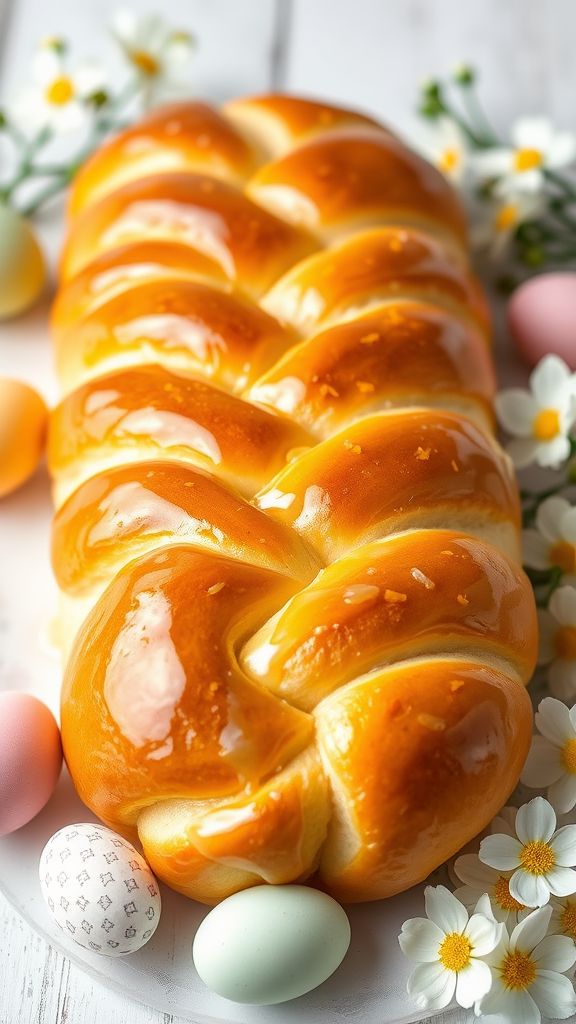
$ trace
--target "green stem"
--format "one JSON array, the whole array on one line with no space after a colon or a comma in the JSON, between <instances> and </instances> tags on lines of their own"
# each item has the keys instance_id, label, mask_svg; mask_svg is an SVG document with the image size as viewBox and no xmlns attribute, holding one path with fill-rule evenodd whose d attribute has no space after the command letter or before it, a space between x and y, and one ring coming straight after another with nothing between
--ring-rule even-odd
<instances>
[{"instance_id":1,"label":"green stem","mask_svg":"<svg viewBox=\"0 0 576 1024\"><path fill-rule=\"evenodd\" d=\"M501 144L496 134L492 128L478 98L475 88L471 83L458 83L461 93L463 103L466 109L467 113L469 119L475 127L474 132L481 148L487 148L497 146Z\"/></svg>"},{"instance_id":2,"label":"green stem","mask_svg":"<svg viewBox=\"0 0 576 1024\"><path fill-rule=\"evenodd\" d=\"M28 218L36 214L43 204L60 193L67 185L69 179L59 178L47 185L45 189L42 189L32 201L23 207L20 211L23 217Z\"/></svg>"}]
</instances>

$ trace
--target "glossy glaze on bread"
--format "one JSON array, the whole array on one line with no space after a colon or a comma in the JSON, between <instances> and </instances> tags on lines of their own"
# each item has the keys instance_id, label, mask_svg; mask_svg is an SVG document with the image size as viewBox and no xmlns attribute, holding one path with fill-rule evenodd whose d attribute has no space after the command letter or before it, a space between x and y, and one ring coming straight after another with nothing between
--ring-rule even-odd
<instances>
[{"instance_id":1,"label":"glossy glaze on bread","mask_svg":"<svg viewBox=\"0 0 576 1024\"><path fill-rule=\"evenodd\" d=\"M519 777L531 736L531 705L524 688L536 660L536 622L532 590L520 567L518 494L509 462L492 435L494 378L486 302L468 264L464 218L456 196L441 176L383 126L360 114L301 99L273 95L231 102L221 111L193 102L162 108L103 147L77 175L70 201L70 223L52 321L63 398L52 416L49 452L57 508L53 533L53 564L62 595L61 634L69 656L62 694L62 734L68 766L82 800L111 827L139 841L157 876L188 896L210 904L246 886L312 879L342 900L377 900L411 887L478 833L505 802Z\"/></svg>"}]
</instances>

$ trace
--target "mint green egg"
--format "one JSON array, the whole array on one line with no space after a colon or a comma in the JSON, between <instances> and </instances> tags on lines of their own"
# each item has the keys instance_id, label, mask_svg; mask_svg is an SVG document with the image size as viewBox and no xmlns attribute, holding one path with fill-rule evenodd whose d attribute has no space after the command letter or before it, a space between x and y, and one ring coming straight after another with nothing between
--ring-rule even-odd
<instances>
[{"instance_id":1,"label":"mint green egg","mask_svg":"<svg viewBox=\"0 0 576 1024\"><path fill-rule=\"evenodd\" d=\"M338 968L348 949L350 941L350 925L343 908L329 896L315 889L298 885L271 886L265 885L245 890L230 896L212 910L200 924L193 943L193 958L197 972L208 988L219 995L236 1002L267 1005L286 1001L298 997L322 984Z\"/></svg>"}]
</instances>

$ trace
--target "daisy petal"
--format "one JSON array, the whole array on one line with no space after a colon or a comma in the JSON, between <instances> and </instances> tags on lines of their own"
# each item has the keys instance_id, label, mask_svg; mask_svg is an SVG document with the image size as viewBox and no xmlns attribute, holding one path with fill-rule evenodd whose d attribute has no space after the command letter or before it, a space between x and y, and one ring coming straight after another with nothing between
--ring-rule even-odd
<instances>
[{"instance_id":1,"label":"daisy petal","mask_svg":"<svg viewBox=\"0 0 576 1024\"><path fill-rule=\"evenodd\" d=\"M485 893L485 886L482 887L465 885L456 888L453 893L471 914L481 896Z\"/></svg>"},{"instance_id":2,"label":"daisy petal","mask_svg":"<svg viewBox=\"0 0 576 1024\"><path fill-rule=\"evenodd\" d=\"M548 798L556 810L560 814L565 814L572 810L576 805L576 776L572 774L566 774L549 786L548 791Z\"/></svg>"},{"instance_id":3,"label":"daisy petal","mask_svg":"<svg viewBox=\"0 0 576 1024\"><path fill-rule=\"evenodd\" d=\"M518 867L522 845L518 840L511 836L499 834L486 837L480 842L479 857L482 862L498 870L511 871Z\"/></svg>"},{"instance_id":4,"label":"daisy petal","mask_svg":"<svg viewBox=\"0 0 576 1024\"><path fill-rule=\"evenodd\" d=\"M532 438L532 425L539 410L536 401L528 391L518 388L512 388L501 391L495 398L495 406L498 418L506 431L513 436L528 438Z\"/></svg>"},{"instance_id":5,"label":"daisy petal","mask_svg":"<svg viewBox=\"0 0 576 1024\"><path fill-rule=\"evenodd\" d=\"M545 408L549 407L556 408L558 403L558 396L565 387L570 375L570 371L566 363L560 357L550 353L540 361L530 375L530 387L539 405Z\"/></svg>"},{"instance_id":6,"label":"daisy petal","mask_svg":"<svg viewBox=\"0 0 576 1024\"><path fill-rule=\"evenodd\" d=\"M565 540L573 544L576 544L576 507L569 507L562 517L562 533Z\"/></svg>"},{"instance_id":7,"label":"daisy petal","mask_svg":"<svg viewBox=\"0 0 576 1024\"><path fill-rule=\"evenodd\" d=\"M550 551L550 543L535 529L527 529L522 532L523 563L529 567L541 570L545 570L549 568L551 564Z\"/></svg>"},{"instance_id":8,"label":"daisy petal","mask_svg":"<svg viewBox=\"0 0 576 1024\"><path fill-rule=\"evenodd\" d=\"M468 966L458 973L456 988L456 1002L464 1008L469 1008L490 990L492 978L490 969L488 965L478 960L472 960Z\"/></svg>"},{"instance_id":9,"label":"daisy petal","mask_svg":"<svg viewBox=\"0 0 576 1024\"><path fill-rule=\"evenodd\" d=\"M501 937L502 931L502 926L486 918L482 913L472 914L464 933L469 940L473 948L473 956L477 956L481 957L492 951L497 945Z\"/></svg>"},{"instance_id":10,"label":"daisy petal","mask_svg":"<svg viewBox=\"0 0 576 1024\"><path fill-rule=\"evenodd\" d=\"M443 941L445 936L444 932L435 924L426 918L418 918L405 922L398 940L404 955L413 961L423 963L437 961L439 948Z\"/></svg>"},{"instance_id":11,"label":"daisy petal","mask_svg":"<svg viewBox=\"0 0 576 1024\"><path fill-rule=\"evenodd\" d=\"M546 875L546 884L552 894L559 897L567 896L576 893L576 871L568 867L556 866Z\"/></svg>"},{"instance_id":12,"label":"daisy petal","mask_svg":"<svg viewBox=\"0 0 576 1024\"><path fill-rule=\"evenodd\" d=\"M555 854L556 864L565 867L572 867L576 865L576 825L570 824L562 827L557 831L550 845Z\"/></svg>"},{"instance_id":13,"label":"daisy petal","mask_svg":"<svg viewBox=\"0 0 576 1024\"><path fill-rule=\"evenodd\" d=\"M514 873L509 881L509 886L510 894L519 902L528 907L543 907L548 903L550 896L550 891L548 886L542 877L526 873L522 869Z\"/></svg>"},{"instance_id":14,"label":"daisy petal","mask_svg":"<svg viewBox=\"0 0 576 1024\"><path fill-rule=\"evenodd\" d=\"M534 439L517 439L509 442L506 446L506 450L513 462L516 468L523 468L534 462L541 446Z\"/></svg>"},{"instance_id":15,"label":"daisy petal","mask_svg":"<svg viewBox=\"0 0 576 1024\"><path fill-rule=\"evenodd\" d=\"M548 118L540 116L526 116L518 118L511 131L511 136L515 146L520 149L536 149L544 153L548 151L553 138L553 131L552 126Z\"/></svg>"},{"instance_id":16,"label":"daisy petal","mask_svg":"<svg viewBox=\"0 0 576 1024\"><path fill-rule=\"evenodd\" d=\"M558 747L551 744L549 740L542 736L535 736L532 741L532 745L521 776L521 781L526 785L532 788L543 788L552 784L564 776L565 769L561 759L561 753Z\"/></svg>"},{"instance_id":17,"label":"daisy petal","mask_svg":"<svg viewBox=\"0 0 576 1024\"><path fill-rule=\"evenodd\" d=\"M553 138L548 149L546 164L550 169L555 169L567 166L575 160L576 156L576 138L571 132L558 132Z\"/></svg>"},{"instance_id":18,"label":"daisy petal","mask_svg":"<svg viewBox=\"0 0 576 1024\"><path fill-rule=\"evenodd\" d=\"M446 887L440 885L436 887L427 886L425 890L425 904L427 917L446 933L457 932L463 932L468 922L468 914L463 906Z\"/></svg>"},{"instance_id":19,"label":"daisy petal","mask_svg":"<svg viewBox=\"0 0 576 1024\"><path fill-rule=\"evenodd\" d=\"M518 949L529 952L545 938L552 913L552 909L549 905L534 911L517 924L513 930L510 937L510 948L514 950Z\"/></svg>"},{"instance_id":20,"label":"daisy petal","mask_svg":"<svg viewBox=\"0 0 576 1024\"><path fill-rule=\"evenodd\" d=\"M442 1009L451 1002L456 988L456 974L445 970L441 963L418 964L408 978L407 987L408 995L423 1009Z\"/></svg>"},{"instance_id":21,"label":"daisy petal","mask_svg":"<svg viewBox=\"0 0 576 1024\"><path fill-rule=\"evenodd\" d=\"M542 970L551 970L564 973L570 969L576 961L576 946L571 938L561 935L548 935L532 950L532 958L538 963L538 968Z\"/></svg>"},{"instance_id":22,"label":"daisy petal","mask_svg":"<svg viewBox=\"0 0 576 1024\"><path fill-rule=\"evenodd\" d=\"M563 534L560 525L566 512L570 510L570 504L566 499L556 496L552 496L541 503L536 518L537 528L536 533L540 532L546 540L553 543L561 539Z\"/></svg>"},{"instance_id":23,"label":"daisy petal","mask_svg":"<svg viewBox=\"0 0 576 1024\"><path fill-rule=\"evenodd\" d=\"M536 797L519 808L516 818L516 829L519 840L524 844L536 840L548 842L553 835L556 825L556 816L553 809L547 800L541 797Z\"/></svg>"},{"instance_id":24,"label":"daisy petal","mask_svg":"<svg viewBox=\"0 0 576 1024\"><path fill-rule=\"evenodd\" d=\"M492 148L474 153L473 160L475 172L482 178L488 179L502 176L508 173L512 166L513 158L513 154L511 150L503 147L492 147Z\"/></svg>"},{"instance_id":25,"label":"daisy petal","mask_svg":"<svg viewBox=\"0 0 576 1024\"><path fill-rule=\"evenodd\" d=\"M552 743L562 747L568 739L575 735L574 727L571 720L569 709L561 702L550 697L546 697L540 702L535 717L535 723L540 733Z\"/></svg>"},{"instance_id":26,"label":"daisy petal","mask_svg":"<svg viewBox=\"0 0 576 1024\"><path fill-rule=\"evenodd\" d=\"M497 976L493 976L493 981L491 990L481 1001L478 1008L482 1015L496 1015L501 1014L507 1024L541 1024L541 1014L536 1004L527 990L523 989L511 989L505 988Z\"/></svg>"},{"instance_id":27,"label":"daisy petal","mask_svg":"<svg viewBox=\"0 0 576 1024\"><path fill-rule=\"evenodd\" d=\"M572 981L563 975L554 971L543 970L538 972L537 976L531 987L534 998L544 1015L554 1019L566 1019L576 1013L576 996Z\"/></svg>"},{"instance_id":28,"label":"daisy petal","mask_svg":"<svg viewBox=\"0 0 576 1024\"><path fill-rule=\"evenodd\" d=\"M570 452L570 442L566 436L558 436L547 443L539 443L536 456L536 460L539 465L543 467L557 468L568 459Z\"/></svg>"},{"instance_id":29,"label":"daisy petal","mask_svg":"<svg viewBox=\"0 0 576 1024\"><path fill-rule=\"evenodd\" d=\"M549 603L549 609L551 613L558 621L561 625L566 626L576 625L576 588L568 586L561 586L554 591Z\"/></svg>"},{"instance_id":30,"label":"daisy petal","mask_svg":"<svg viewBox=\"0 0 576 1024\"><path fill-rule=\"evenodd\" d=\"M477 854L465 854L458 857L454 863L454 871L457 877L464 883L469 886L480 888L482 892L486 892L487 889L497 876L496 872L491 868L481 862Z\"/></svg>"}]
</instances>

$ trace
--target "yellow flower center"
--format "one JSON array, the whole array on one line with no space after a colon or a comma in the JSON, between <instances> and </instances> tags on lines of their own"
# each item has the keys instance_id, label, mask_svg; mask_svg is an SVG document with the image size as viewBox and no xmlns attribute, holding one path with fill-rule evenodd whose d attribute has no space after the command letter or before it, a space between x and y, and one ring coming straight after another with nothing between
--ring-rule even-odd
<instances>
[{"instance_id":1,"label":"yellow flower center","mask_svg":"<svg viewBox=\"0 0 576 1024\"><path fill-rule=\"evenodd\" d=\"M70 78L66 76L59 76L52 81L45 90L45 97L47 102L56 106L65 106L74 96L74 87Z\"/></svg>"},{"instance_id":2,"label":"yellow flower center","mask_svg":"<svg viewBox=\"0 0 576 1024\"><path fill-rule=\"evenodd\" d=\"M555 864L555 856L553 851L547 843L541 840L535 840L527 843L522 848L519 859L521 864L525 871L533 875L540 876L547 874Z\"/></svg>"},{"instance_id":3,"label":"yellow flower center","mask_svg":"<svg viewBox=\"0 0 576 1024\"><path fill-rule=\"evenodd\" d=\"M562 933L576 940L576 901L567 901L565 908L562 913L560 921Z\"/></svg>"},{"instance_id":4,"label":"yellow flower center","mask_svg":"<svg viewBox=\"0 0 576 1024\"><path fill-rule=\"evenodd\" d=\"M472 946L466 936L460 933L453 932L446 935L439 949L439 957L440 961L447 970L458 972L465 968L470 963Z\"/></svg>"},{"instance_id":5,"label":"yellow flower center","mask_svg":"<svg viewBox=\"0 0 576 1024\"><path fill-rule=\"evenodd\" d=\"M552 408L540 409L533 422L533 432L535 437L540 441L550 441L560 433L560 419L558 411Z\"/></svg>"},{"instance_id":6,"label":"yellow flower center","mask_svg":"<svg viewBox=\"0 0 576 1024\"><path fill-rule=\"evenodd\" d=\"M497 231L504 232L509 230L515 226L518 218L518 208L516 204L511 203L502 205L496 214L494 224Z\"/></svg>"},{"instance_id":7,"label":"yellow flower center","mask_svg":"<svg viewBox=\"0 0 576 1024\"><path fill-rule=\"evenodd\" d=\"M532 984L536 977L536 966L529 954L516 950L508 953L500 968L502 981L507 988L516 990L528 988Z\"/></svg>"},{"instance_id":8,"label":"yellow flower center","mask_svg":"<svg viewBox=\"0 0 576 1024\"><path fill-rule=\"evenodd\" d=\"M456 169L460 161L459 154L457 150L453 148L448 148L441 154L438 165L441 170L445 172L450 172Z\"/></svg>"},{"instance_id":9,"label":"yellow flower center","mask_svg":"<svg viewBox=\"0 0 576 1024\"><path fill-rule=\"evenodd\" d=\"M564 541L558 541L550 550L550 559L553 564L561 568L564 573L571 573L576 571L576 548L574 545Z\"/></svg>"},{"instance_id":10,"label":"yellow flower center","mask_svg":"<svg viewBox=\"0 0 576 1024\"><path fill-rule=\"evenodd\" d=\"M504 911L516 912L525 909L523 905L516 900L511 894L509 888L509 880L504 876L499 876L493 887L493 898Z\"/></svg>"},{"instance_id":11,"label":"yellow flower center","mask_svg":"<svg viewBox=\"0 0 576 1024\"><path fill-rule=\"evenodd\" d=\"M563 747L561 756L563 765L568 773L576 774L576 738L568 740Z\"/></svg>"},{"instance_id":12,"label":"yellow flower center","mask_svg":"<svg viewBox=\"0 0 576 1024\"><path fill-rule=\"evenodd\" d=\"M515 151L514 160L514 169L518 172L523 172L534 169L541 166L543 162L543 156L540 150L532 148L522 148Z\"/></svg>"},{"instance_id":13,"label":"yellow flower center","mask_svg":"<svg viewBox=\"0 0 576 1024\"><path fill-rule=\"evenodd\" d=\"M149 52L142 50L135 50L130 52L130 58L133 64L144 74L152 77L158 74L160 70L159 62Z\"/></svg>"}]
</instances>

